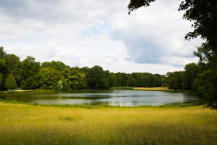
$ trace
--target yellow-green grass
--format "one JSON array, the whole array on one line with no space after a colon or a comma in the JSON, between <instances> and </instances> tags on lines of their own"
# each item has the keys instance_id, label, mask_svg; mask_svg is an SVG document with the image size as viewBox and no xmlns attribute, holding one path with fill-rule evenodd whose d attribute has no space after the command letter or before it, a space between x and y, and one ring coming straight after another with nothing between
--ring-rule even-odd
<instances>
[{"instance_id":1,"label":"yellow-green grass","mask_svg":"<svg viewBox=\"0 0 217 145\"><path fill-rule=\"evenodd\" d=\"M146 87L148 88L144 87L135 87L132 89L136 90L140 90L149 91L169 91L172 90L167 87Z\"/></svg>"},{"instance_id":2,"label":"yellow-green grass","mask_svg":"<svg viewBox=\"0 0 217 145\"><path fill-rule=\"evenodd\" d=\"M95 107L91 108L73 107L35 106L23 104L13 104L0 102L0 145L216 145L217 141L217 111L202 106L180 107L138 107L134 108L126 107Z\"/></svg>"}]
</instances>

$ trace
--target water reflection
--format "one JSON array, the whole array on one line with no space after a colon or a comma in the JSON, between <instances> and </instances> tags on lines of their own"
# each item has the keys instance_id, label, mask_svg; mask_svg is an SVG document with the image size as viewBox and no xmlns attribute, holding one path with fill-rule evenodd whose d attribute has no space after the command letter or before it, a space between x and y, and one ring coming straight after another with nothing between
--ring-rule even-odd
<instances>
[{"instance_id":1,"label":"water reflection","mask_svg":"<svg viewBox=\"0 0 217 145\"><path fill-rule=\"evenodd\" d=\"M190 102L197 100L195 97L188 95L184 93L177 93L158 91L151 91L129 90L115 90L111 91L102 91L83 93L70 93L36 94L26 94L11 96L10 97L4 96L0 97L1 99L8 100L14 100L22 102L24 102L32 104L47 104L61 105L65 104L80 105L100 105L121 106L134 106L149 105L156 106L158 105L179 103Z\"/></svg>"}]
</instances>

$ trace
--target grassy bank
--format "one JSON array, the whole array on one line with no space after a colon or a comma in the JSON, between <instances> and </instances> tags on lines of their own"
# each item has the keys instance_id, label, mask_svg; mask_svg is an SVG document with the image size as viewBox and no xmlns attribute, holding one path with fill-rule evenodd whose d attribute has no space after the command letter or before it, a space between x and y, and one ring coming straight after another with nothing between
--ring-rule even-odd
<instances>
[{"instance_id":1,"label":"grassy bank","mask_svg":"<svg viewBox=\"0 0 217 145\"><path fill-rule=\"evenodd\" d=\"M114 87L110 89L120 89L133 90L137 90L152 91L172 91L174 90L167 88L169 87Z\"/></svg>"},{"instance_id":2,"label":"grassy bank","mask_svg":"<svg viewBox=\"0 0 217 145\"><path fill-rule=\"evenodd\" d=\"M106 107L91 108L67 107L58 107L36 106L21 104L13 104L0 102L0 144L5 145L175 145L215 145L217 141L217 111L201 106L185 107L140 107L136 108Z\"/></svg>"},{"instance_id":3,"label":"grassy bank","mask_svg":"<svg viewBox=\"0 0 217 145\"><path fill-rule=\"evenodd\" d=\"M146 87L148 88L144 87L135 87L132 89L136 90L140 90L149 91L170 91L172 90L167 87Z\"/></svg>"}]
</instances>

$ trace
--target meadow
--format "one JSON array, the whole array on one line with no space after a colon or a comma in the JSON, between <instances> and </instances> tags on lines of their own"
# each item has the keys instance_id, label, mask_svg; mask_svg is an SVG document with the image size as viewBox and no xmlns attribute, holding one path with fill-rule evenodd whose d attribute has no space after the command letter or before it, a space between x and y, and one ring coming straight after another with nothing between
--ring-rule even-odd
<instances>
[{"instance_id":1,"label":"meadow","mask_svg":"<svg viewBox=\"0 0 217 145\"><path fill-rule=\"evenodd\" d=\"M32 105L0 102L0 145L216 145L217 141L217 111L203 106L192 106L182 107L178 106L150 107L107 107L103 106L83 107L45 106Z\"/></svg>"}]
</instances>

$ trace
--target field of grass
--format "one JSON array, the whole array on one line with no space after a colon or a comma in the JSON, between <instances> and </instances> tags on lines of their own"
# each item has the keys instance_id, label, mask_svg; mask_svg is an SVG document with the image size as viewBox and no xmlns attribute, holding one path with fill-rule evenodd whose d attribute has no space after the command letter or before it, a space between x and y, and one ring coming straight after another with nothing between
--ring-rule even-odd
<instances>
[{"instance_id":1,"label":"field of grass","mask_svg":"<svg viewBox=\"0 0 217 145\"><path fill-rule=\"evenodd\" d=\"M31 105L6 103L0 102L0 145L216 145L217 141L217 111L202 106L180 107L137 107L133 108L127 107L93 107L89 108L81 107L66 107L44 106L35 106Z\"/></svg>"},{"instance_id":2,"label":"field of grass","mask_svg":"<svg viewBox=\"0 0 217 145\"><path fill-rule=\"evenodd\" d=\"M167 88L169 87L146 87L148 88L144 87L135 87L132 89L136 90L140 90L149 91L169 91L172 90Z\"/></svg>"}]
</instances>

